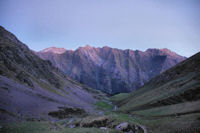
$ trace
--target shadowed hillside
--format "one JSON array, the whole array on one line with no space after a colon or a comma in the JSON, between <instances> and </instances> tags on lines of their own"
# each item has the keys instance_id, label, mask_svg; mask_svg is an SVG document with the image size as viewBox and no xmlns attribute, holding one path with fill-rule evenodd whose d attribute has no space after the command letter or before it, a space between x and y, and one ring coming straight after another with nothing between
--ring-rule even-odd
<instances>
[{"instance_id":1,"label":"shadowed hillside","mask_svg":"<svg viewBox=\"0 0 200 133\"><path fill-rule=\"evenodd\" d=\"M83 85L72 80L51 64L51 62L42 60L30 50L26 45L21 42L11 33L7 31L2 27L0 27L0 102L0 121L14 121L32 119L36 119L40 120L45 119L51 119L52 117L48 116L49 112L57 111L61 108L69 108L69 110L74 108L78 108L82 110L91 113L95 113L92 105L98 99L104 98L106 96L104 94L96 90L87 87Z\"/></svg>"},{"instance_id":2,"label":"shadowed hillside","mask_svg":"<svg viewBox=\"0 0 200 133\"><path fill-rule=\"evenodd\" d=\"M141 88L134 92L129 94L120 94L113 97L112 100L120 107L118 111L131 115L135 119L136 119L149 128L149 131L154 132L152 133L158 132L169 133L167 132L186 133L191 133L189 132L195 133L200 132L200 127L199 129L200 121L200 53L197 54L182 62L178 64L174 67L168 70L162 74L156 77L146 84Z\"/></svg>"}]
</instances>

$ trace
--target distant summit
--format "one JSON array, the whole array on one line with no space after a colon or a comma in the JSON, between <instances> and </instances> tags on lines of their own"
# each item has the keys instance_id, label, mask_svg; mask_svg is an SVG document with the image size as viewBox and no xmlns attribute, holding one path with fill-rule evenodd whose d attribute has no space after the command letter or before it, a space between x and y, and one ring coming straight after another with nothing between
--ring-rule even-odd
<instances>
[{"instance_id":1,"label":"distant summit","mask_svg":"<svg viewBox=\"0 0 200 133\"><path fill-rule=\"evenodd\" d=\"M38 52L42 52L45 53L48 52L57 54L61 54L67 51L65 50L67 49L54 47L50 47L48 48L47 48L41 51Z\"/></svg>"}]
</instances>

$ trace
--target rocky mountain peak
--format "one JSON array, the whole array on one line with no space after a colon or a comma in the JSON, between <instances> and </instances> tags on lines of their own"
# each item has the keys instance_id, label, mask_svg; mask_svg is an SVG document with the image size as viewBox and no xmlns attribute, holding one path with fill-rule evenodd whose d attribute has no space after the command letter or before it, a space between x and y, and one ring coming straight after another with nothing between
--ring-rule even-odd
<instances>
[{"instance_id":1,"label":"rocky mountain peak","mask_svg":"<svg viewBox=\"0 0 200 133\"><path fill-rule=\"evenodd\" d=\"M178 54L166 48L159 49L155 48L150 48L148 49L144 52L154 53L158 53L158 52L171 55L174 56L172 55L176 55Z\"/></svg>"},{"instance_id":2,"label":"rocky mountain peak","mask_svg":"<svg viewBox=\"0 0 200 133\"><path fill-rule=\"evenodd\" d=\"M92 48L90 45L86 44L84 48L88 49Z\"/></svg>"},{"instance_id":3,"label":"rocky mountain peak","mask_svg":"<svg viewBox=\"0 0 200 133\"><path fill-rule=\"evenodd\" d=\"M177 53L174 52L166 48L162 48L164 49L161 49L161 51L168 54L172 56L177 56Z\"/></svg>"},{"instance_id":4,"label":"rocky mountain peak","mask_svg":"<svg viewBox=\"0 0 200 133\"><path fill-rule=\"evenodd\" d=\"M86 44L88 45L83 46L85 47L80 47L76 50L81 50L86 51L91 50L96 48L89 46L91 45Z\"/></svg>"},{"instance_id":5,"label":"rocky mountain peak","mask_svg":"<svg viewBox=\"0 0 200 133\"><path fill-rule=\"evenodd\" d=\"M45 53L48 52L48 53L61 54L62 54L67 51L65 48L64 48L51 47L47 48L39 52Z\"/></svg>"}]
</instances>

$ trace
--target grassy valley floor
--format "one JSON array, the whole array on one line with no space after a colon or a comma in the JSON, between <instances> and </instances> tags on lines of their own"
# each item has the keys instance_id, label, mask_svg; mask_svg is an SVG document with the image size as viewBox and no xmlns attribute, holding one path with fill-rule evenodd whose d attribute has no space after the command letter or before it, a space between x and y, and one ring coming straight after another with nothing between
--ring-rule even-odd
<instances>
[{"instance_id":1,"label":"grassy valley floor","mask_svg":"<svg viewBox=\"0 0 200 133\"><path fill-rule=\"evenodd\" d=\"M111 100L107 100L99 101L94 105L98 111L99 114L94 115L80 116L75 116L55 121L30 121L15 123L0 123L1 127L0 131L3 133L63 133L108 133L106 132L113 133L121 133L125 131L116 130L116 126L121 123L128 122L130 126L128 130L136 131L136 126L138 133L180 133L199 133L200 117L200 112L193 110L198 110L199 106L199 102L190 102L173 105L166 106L153 108L149 109L124 113L120 109L120 108L114 111L114 106L111 101L117 100L115 95Z\"/></svg>"},{"instance_id":2,"label":"grassy valley floor","mask_svg":"<svg viewBox=\"0 0 200 133\"><path fill-rule=\"evenodd\" d=\"M135 132L137 130L138 133L143 133L143 127L136 122L133 118L126 114L121 113L116 111L113 111L114 107L110 101L99 101L94 105L98 111L98 114L94 115L80 116L72 116L69 118L62 119L55 121L30 121L20 122L4 123L0 123L1 126L0 131L4 133L55 133L109 133L118 133L127 132L131 130ZM117 130L115 127L121 123L124 123L128 121L129 127L123 131Z\"/></svg>"}]
</instances>

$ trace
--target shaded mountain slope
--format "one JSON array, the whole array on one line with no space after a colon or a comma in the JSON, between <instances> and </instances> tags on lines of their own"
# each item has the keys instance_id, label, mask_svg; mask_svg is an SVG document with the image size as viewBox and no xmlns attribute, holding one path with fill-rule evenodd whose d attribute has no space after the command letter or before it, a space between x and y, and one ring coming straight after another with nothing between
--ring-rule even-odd
<instances>
[{"instance_id":1,"label":"shaded mountain slope","mask_svg":"<svg viewBox=\"0 0 200 133\"><path fill-rule=\"evenodd\" d=\"M200 131L199 124L200 126L200 64L200 53L199 53L182 62L158 76L154 78L146 84L141 88L132 93L128 94L121 94L117 95L112 98L114 103L118 104L120 112L128 113L140 121L145 125L148 126L150 131L155 132L182 132L186 133L192 132L196 133Z\"/></svg>"},{"instance_id":2,"label":"shaded mountain slope","mask_svg":"<svg viewBox=\"0 0 200 133\"><path fill-rule=\"evenodd\" d=\"M55 53L59 48L49 48L44 50L37 53L41 58L51 61L53 65L59 68L72 78L93 88L101 90L107 93L112 94L123 92L129 92L134 90L140 87L145 83L154 77L159 74L185 59L185 57L180 56L173 52L167 49L149 49L144 52L136 50L137 51L127 50L122 50L108 47L98 48L91 47L88 45L84 47L81 47L74 51L67 50L62 53Z\"/></svg>"},{"instance_id":3,"label":"shaded mountain slope","mask_svg":"<svg viewBox=\"0 0 200 133\"><path fill-rule=\"evenodd\" d=\"M15 120L36 119L49 119L48 113L52 111L56 111L60 107L76 108L80 108L88 112L94 112L92 104L98 99L106 96L104 94L72 80L51 64L51 62L42 60L30 50L26 45L21 42L11 33L7 31L2 27L0 27L0 114L1 116L0 121L11 121Z\"/></svg>"}]
</instances>

